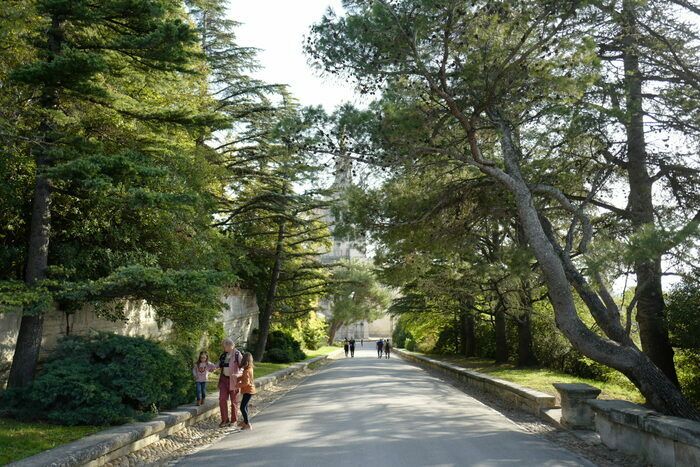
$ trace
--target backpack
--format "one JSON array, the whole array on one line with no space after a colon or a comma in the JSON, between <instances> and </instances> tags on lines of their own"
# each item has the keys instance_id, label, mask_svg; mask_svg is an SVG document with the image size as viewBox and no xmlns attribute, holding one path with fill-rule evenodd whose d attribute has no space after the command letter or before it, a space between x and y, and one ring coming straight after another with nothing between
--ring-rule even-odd
<instances>
[{"instance_id":1,"label":"backpack","mask_svg":"<svg viewBox=\"0 0 700 467\"><path fill-rule=\"evenodd\" d=\"M242 362L242 356L241 352L237 349L236 349L233 357L235 361L236 363L237 361L239 368ZM224 368L225 364L225 360L226 352L222 352L219 358L219 368Z\"/></svg>"}]
</instances>

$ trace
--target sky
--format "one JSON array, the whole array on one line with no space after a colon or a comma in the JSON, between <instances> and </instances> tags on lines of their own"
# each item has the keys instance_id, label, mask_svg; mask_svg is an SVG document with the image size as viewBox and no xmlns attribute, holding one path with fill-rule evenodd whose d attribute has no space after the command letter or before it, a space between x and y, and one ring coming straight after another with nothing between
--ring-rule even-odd
<instances>
[{"instance_id":1,"label":"sky","mask_svg":"<svg viewBox=\"0 0 700 467\"><path fill-rule=\"evenodd\" d=\"M319 20L329 7L338 12L342 12L341 0L229 0L229 17L242 24L236 29L238 45L259 48L258 60L262 68L253 75L268 83L287 84L293 96L303 105L323 105L329 112L344 102L350 102L363 108L367 101L354 92L353 86L335 77L322 77L308 63L307 58L303 52L303 42L312 25ZM614 287L617 292L623 287L624 278L619 278ZM619 205L624 205L625 194L621 193ZM665 278L665 282L675 282L675 278Z\"/></svg>"},{"instance_id":2,"label":"sky","mask_svg":"<svg viewBox=\"0 0 700 467\"><path fill-rule=\"evenodd\" d=\"M352 87L336 78L322 78L308 64L302 48L304 37L309 32L311 25L319 20L330 6L337 12L342 12L341 0L229 0L229 18L242 23L237 29L237 43L242 46L254 47L260 49L258 59L263 68L253 75L269 83L288 84L292 93L302 105L322 105L329 111L346 101L361 105L362 99L355 94Z\"/></svg>"}]
</instances>

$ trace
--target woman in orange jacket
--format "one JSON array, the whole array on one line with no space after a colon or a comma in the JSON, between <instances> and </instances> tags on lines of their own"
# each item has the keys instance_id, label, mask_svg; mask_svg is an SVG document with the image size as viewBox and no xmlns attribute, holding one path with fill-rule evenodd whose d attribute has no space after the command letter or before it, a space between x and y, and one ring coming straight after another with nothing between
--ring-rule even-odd
<instances>
[{"instance_id":1,"label":"woman in orange jacket","mask_svg":"<svg viewBox=\"0 0 700 467\"><path fill-rule=\"evenodd\" d=\"M253 428L249 422L248 405L252 397L256 392L254 377L254 364L252 354L248 352L243 357L241 365L242 373L238 380L238 388L242 396L240 406L240 410L243 416L243 421L240 425L243 430L248 430Z\"/></svg>"}]
</instances>

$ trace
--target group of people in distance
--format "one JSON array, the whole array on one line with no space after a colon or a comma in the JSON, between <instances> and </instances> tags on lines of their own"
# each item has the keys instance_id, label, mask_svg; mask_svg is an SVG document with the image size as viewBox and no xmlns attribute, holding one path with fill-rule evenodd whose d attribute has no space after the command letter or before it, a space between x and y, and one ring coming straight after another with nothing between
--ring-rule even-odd
<instances>
[{"instance_id":1,"label":"group of people in distance","mask_svg":"<svg viewBox=\"0 0 700 467\"><path fill-rule=\"evenodd\" d=\"M254 364L252 354L248 352L244 354L237 350L233 339L227 338L222 342L223 350L219 357L218 365L210 362L207 351L200 352L199 357L192 370L195 381L197 400L197 405L203 405L206 397L206 385L211 372L220 371L218 384L219 392L219 404L221 415L220 427L227 427L235 424L243 430L253 429L249 421L248 405L252 397L256 392L254 380ZM237 422L238 400L237 402L239 392L241 396L240 409L244 421ZM228 400L231 399L230 418L228 414Z\"/></svg>"},{"instance_id":2,"label":"group of people in distance","mask_svg":"<svg viewBox=\"0 0 700 467\"><path fill-rule=\"evenodd\" d=\"M383 355L387 359L391 358L390 357L392 347L389 339L379 339L376 343L377 352L378 354L378 358L382 358Z\"/></svg>"},{"instance_id":3,"label":"group of people in distance","mask_svg":"<svg viewBox=\"0 0 700 467\"><path fill-rule=\"evenodd\" d=\"M379 339L376 343L378 358L384 357L388 359L390 356L392 347L389 339ZM349 356L354 359L354 355L356 346L356 342L354 338L349 339L345 338L343 342L343 346L346 358ZM361 338L361 345L362 347L365 341Z\"/></svg>"},{"instance_id":4,"label":"group of people in distance","mask_svg":"<svg viewBox=\"0 0 700 467\"><path fill-rule=\"evenodd\" d=\"M354 338L349 339L345 337L343 344L344 351L345 353L345 357L348 357L349 353L351 358L354 358L354 354L356 345L356 342ZM363 339L361 339L361 346L363 346Z\"/></svg>"}]
</instances>

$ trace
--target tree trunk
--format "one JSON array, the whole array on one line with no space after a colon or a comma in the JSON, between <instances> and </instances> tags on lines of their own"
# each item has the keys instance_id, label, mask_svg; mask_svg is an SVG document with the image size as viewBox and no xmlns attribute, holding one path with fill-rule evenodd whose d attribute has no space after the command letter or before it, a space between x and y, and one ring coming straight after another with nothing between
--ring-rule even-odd
<instances>
[{"instance_id":1,"label":"tree trunk","mask_svg":"<svg viewBox=\"0 0 700 467\"><path fill-rule=\"evenodd\" d=\"M518 367L536 366L538 363L533 351L533 337L531 325L531 319L533 312L532 287L529 275L522 275L518 294L522 313L516 319L518 338L518 354L517 363ZM526 236L524 231L520 222L517 222L515 227L516 233L515 239L519 247L524 249L528 248Z\"/></svg>"},{"instance_id":2,"label":"tree trunk","mask_svg":"<svg viewBox=\"0 0 700 467\"><path fill-rule=\"evenodd\" d=\"M457 101L449 94L447 89L440 87L426 71L424 75L430 82L432 92L442 99L451 113L463 128L467 137L470 151L463 159L502 184L514 197L520 222L542 273L555 314L555 321L558 327L575 348L589 358L622 372L636 385L654 408L665 414L700 420L700 414L683 396L677 386L642 352L628 339L622 339L626 334L619 320L610 320L610 330L604 330L606 335L619 334L620 340L613 340L601 337L586 326L579 317L571 285L577 285L576 291L583 299L586 283L577 284L567 270L571 265L558 254L546 234L534 201L531 189L521 172L520 161L524 159L519 147L514 143L511 124L500 115L497 108L487 109L487 114L499 132L503 161L505 170L482 156L474 122L465 114ZM595 302L586 297L586 305L593 316L599 318L602 310L593 308ZM608 315L616 313L608 309Z\"/></svg>"},{"instance_id":3,"label":"tree trunk","mask_svg":"<svg viewBox=\"0 0 700 467\"><path fill-rule=\"evenodd\" d=\"M530 189L522 176L518 162L521 158L517 146L513 143L510 126L502 120L496 120L501 134L501 145L507 172L503 173L500 169L483 165L482 170L500 180L514 195L519 217L528 241L542 272L555 313L555 321L558 327L576 349L589 358L618 370L627 376L637 387L655 409L665 414L700 420L700 414L684 397L680 391L666 375L642 352L632 344L622 344L599 336L586 326L579 317L571 288L570 278L566 274L565 265L547 236L535 205ZM618 320L617 325L622 327Z\"/></svg>"},{"instance_id":4,"label":"tree trunk","mask_svg":"<svg viewBox=\"0 0 700 467\"><path fill-rule=\"evenodd\" d=\"M50 157L48 150L55 138L51 135L52 129L47 117L43 117L39 130L43 142L31 150L35 157L36 167L33 202L31 216L29 238L25 268L25 283L31 286L45 278L48 264L49 243L51 232L51 215L50 211L51 199L50 184L45 172L50 165ZM36 311L31 314L23 313L8 380L8 388L24 387L33 381L41 348L44 315L42 311ZM49 51L56 56L60 53L62 38L61 22L53 17L47 40ZM58 104L58 90L53 87L45 87L40 98L41 107L48 110L54 110ZM52 61L53 57L49 54L48 60Z\"/></svg>"},{"instance_id":5,"label":"tree trunk","mask_svg":"<svg viewBox=\"0 0 700 467\"><path fill-rule=\"evenodd\" d=\"M631 222L636 233L645 228L653 227L655 223L653 205L653 182L648 172L645 136L644 132L642 82L637 51L636 2L629 0L624 0L623 5L623 13L620 17L622 21L624 47L622 48L625 77L624 82L626 94L627 118L626 122L627 156L627 171L629 182L628 208ZM649 357L668 377L675 385L679 386L674 360L674 352L670 342L666 320L661 278L661 255L656 254L651 258L643 258L635 261L634 268L637 280L637 319L642 349Z\"/></svg>"},{"instance_id":6,"label":"tree trunk","mask_svg":"<svg viewBox=\"0 0 700 467\"><path fill-rule=\"evenodd\" d=\"M474 357L476 354L475 326L473 313L468 309L463 309L461 315L461 333L460 352L466 357Z\"/></svg>"},{"instance_id":7,"label":"tree trunk","mask_svg":"<svg viewBox=\"0 0 700 467\"><path fill-rule=\"evenodd\" d=\"M495 357L496 363L504 363L508 362L509 355L508 348L506 323L505 308L500 300L496 307L494 315L495 321L495 335L496 353Z\"/></svg>"},{"instance_id":8,"label":"tree trunk","mask_svg":"<svg viewBox=\"0 0 700 467\"><path fill-rule=\"evenodd\" d=\"M518 339L518 345L517 366L522 367L534 366L538 363L533 351L533 341L530 314L526 312L524 315L516 320Z\"/></svg>"},{"instance_id":9,"label":"tree trunk","mask_svg":"<svg viewBox=\"0 0 700 467\"><path fill-rule=\"evenodd\" d=\"M254 360L260 362L263 358L269 332L276 294L277 287L281 270L285 231L285 222L281 221L279 225L274 262L271 273L271 279L266 298L265 305L259 316L258 340L257 340L254 351Z\"/></svg>"},{"instance_id":10,"label":"tree trunk","mask_svg":"<svg viewBox=\"0 0 700 467\"><path fill-rule=\"evenodd\" d=\"M335 336L337 332L341 325L341 323L334 321L333 320L330 324L328 331L328 345L333 345L333 344L335 340Z\"/></svg>"}]
</instances>

